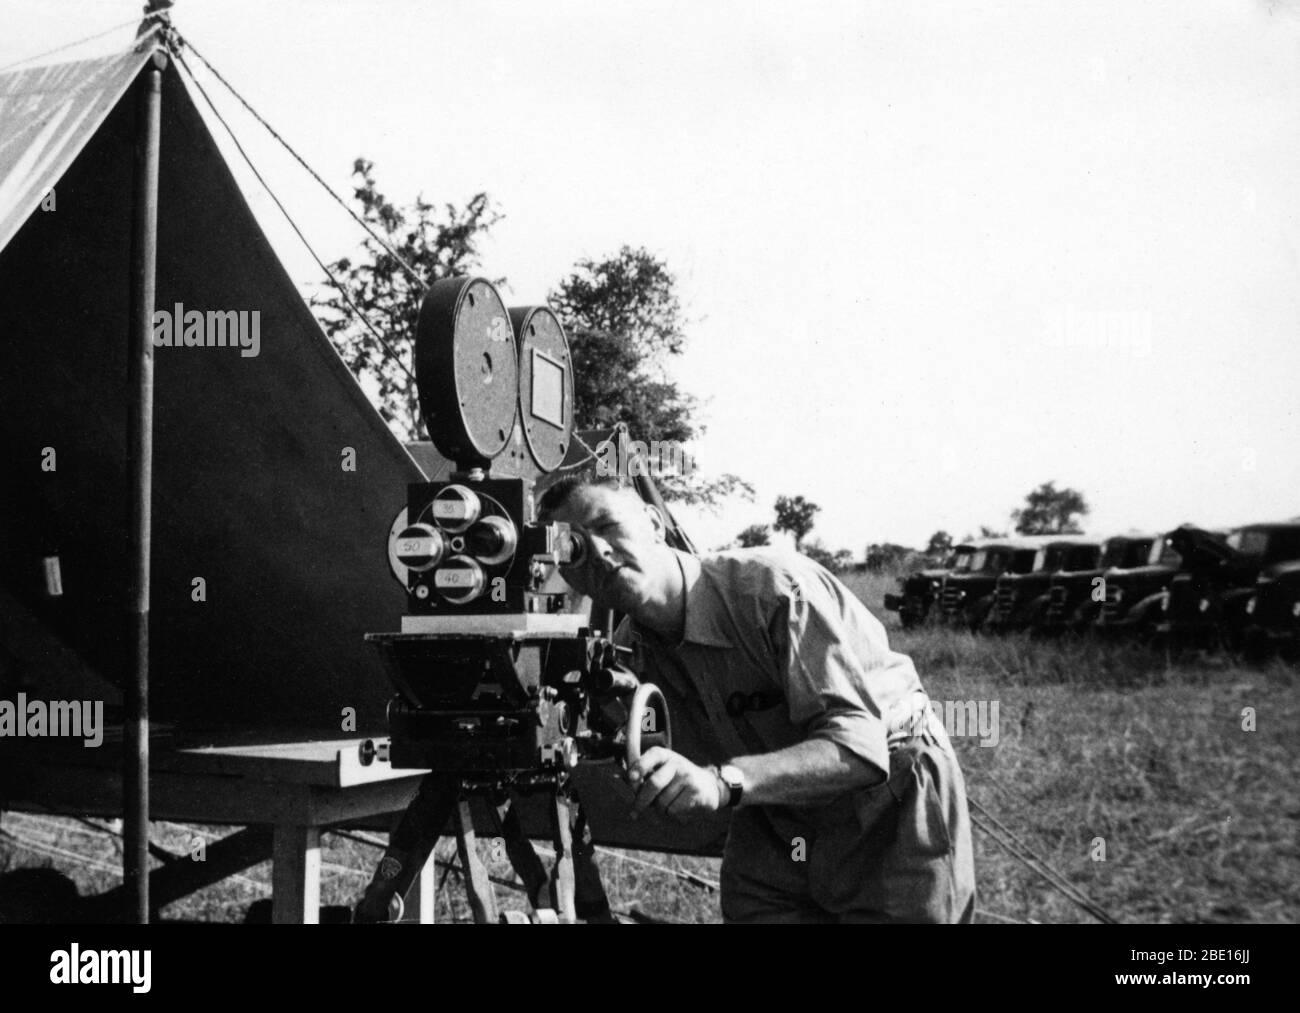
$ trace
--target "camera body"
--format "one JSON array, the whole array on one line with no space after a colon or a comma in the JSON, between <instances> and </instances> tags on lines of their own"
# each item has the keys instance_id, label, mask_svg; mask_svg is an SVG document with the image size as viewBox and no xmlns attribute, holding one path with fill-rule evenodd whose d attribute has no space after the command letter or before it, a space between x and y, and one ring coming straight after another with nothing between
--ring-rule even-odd
<instances>
[{"instance_id":1,"label":"camera body","mask_svg":"<svg viewBox=\"0 0 1300 1013\"><path fill-rule=\"evenodd\" d=\"M507 310L491 282L476 277L436 281L423 300L417 331L416 372L422 413L437 450L455 466L446 479L412 484L388 535L389 566L409 597L400 632L367 635L380 652L397 694L389 704L389 759L394 767L432 769L488 791L562 787L568 772L581 760L614 759L624 750L629 710L640 683L621 661L630 653L616 647L582 610L560 575L560 566L581 560L586 542L565 524L537 522L536 493L556 476L626 452L626 431L618 430L603 456L576 438L573 428L573 377L568 344L558 320L546 306ZM666 710L656 727L667 726Z\"/></svg>"},{"instance_id":2,"label":"camera body","mask_svg":"<svg viewBox=\"0 0 1300 1013\"><path fill-rule=\"evenodd\" d=\"M470 615L514 616L526 627L529 616L563 614L568 604L566 591L555 586L555 568L574 560L582 552L582 543L563 524L537 525L532 482L522 478L483 479L411 484L401 527L390 539L390 559L404 570L411 616L464 617ZM423 629L436 630L440 625L425 623ZM408 624L413 631L422 628L421 623Z\"/></svg>"}]
</instances>

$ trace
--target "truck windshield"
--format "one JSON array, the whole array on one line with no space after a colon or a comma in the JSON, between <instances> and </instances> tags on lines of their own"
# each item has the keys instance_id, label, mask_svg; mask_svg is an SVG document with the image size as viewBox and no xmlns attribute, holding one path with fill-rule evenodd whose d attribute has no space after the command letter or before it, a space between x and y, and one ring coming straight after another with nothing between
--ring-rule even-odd
<instances>
[{"instance_id":1,"label":"truck windshield","mask_svg":"<svg viewBox=\"0 0 1300 1013\"><path fill-rule=\"evenodd\" d=\"M1000 573L1005 571L1007 564L1007 550L995 548L994 549L978 550L972 553L969 571L979 573Z\"/></svg>"},{"instance_id":2,"label":"truck windshield","mask_svg":"<svg viewBox=\"0 0 1300 1013\"><path fill-rule=\"evenodd\" d=\"M1124 566L1127 561L1130 547L1134 544L1131 540L1116 538L1108 540L1105 544L1101 566L1104 568ZM1145 558L1144 552L1141 558Z\"/></svg>"},{"instance_id":3,"label":"truck windshield","mask_svg":"<svg viewBox=\"0 0 1300 1013\"><path fill-rule=\"evenodd\" d=\"M1032 572L1034 567L1037 554L1034 549L1023 549L1014 551L1009 569L1011 573L1022 574Z\"/></svg>"},{"instance_id":4,"label":"truck windshield","mask_svg":"<svg viewBox=\"0 0 1300 1013\"><path fill-rule=\"evenodd\" d=\"M1147 560L1152 547L1155 543L1155 539L1137 539L1128 544L1125 549L1122 562L1118 564L1107 564L1111 565L1118 565L1131 568L1143 565Z\"/></svg>"},{"instance_id":5,"label":"truck windshield","mask_svg":"<svg viewBox=\"0 0 1300 1013\"><path fill-rule=\"evenodd\" d=\"M1229 547L1247 556L1264 556L1268 548L1269 542L1269 535L1267 531L1245 529L1232 532L1225 541Z\"/></svg>"},{"instance_id":6,"label":"truck windshield","mask_svg":"<svg viewBox=\"0 0 1300 1013\"><path fill-rule=\"evenodd\" d=\"M1050 546L1039 549L1035 555L1032 568L1033 572L1057 572L1065 568L1070 555L1071 550L1069 546Z\"/></svg>"},{"instance_id":7,"label":"truck windshield","mask_svg":"<svg viewBox=\"0 0 1300 1013\"><path fill-rule=\"evenodd\" d=\"M1268 563L1287 561L1300 558L1300 529L1284 529L1271 530L1245 529L1231 533L1226 540L1229 546L1246 555L1259 558Z\"/></svg>"},{"instance_id":8,"label":"truck windshield","mask_svg":"<svg viewBox=\"0 0 1300 1013\"><path fill-rule=\"evenodd\" d=\"M1091 569L1097 565L1100 549L1094 546L1076 546L1067 551L1064 569L1068 571L1077 571Z\"/></svg>"},{"instance_id":9,"label":"truck windshield","mask_svg":"<svg viewBox=\"0 0 1300 1013\"><path fill-rule=\"evenodd\" d=\"M1181 555L1169 545L1167 536L1161 536L1155 540L1151 547L1147 560L1147 564L1153 566L1159 565L1180 568L1182 563Z\"/></svg>"}]
</instances>

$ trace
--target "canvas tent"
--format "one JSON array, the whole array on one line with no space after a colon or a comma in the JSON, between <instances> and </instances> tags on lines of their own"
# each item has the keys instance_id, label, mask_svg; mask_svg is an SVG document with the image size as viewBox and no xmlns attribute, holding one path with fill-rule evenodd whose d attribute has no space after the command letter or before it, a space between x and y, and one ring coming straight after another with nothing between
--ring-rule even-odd
<instances>
[{"instance_id":1,"label":"canvas tent","mask_svg":"<svg viewBox=\"0 0 1300 1013\"><path fill-rule=\"evenodd\" d=\"M362 728L380 729L388 687L361 634L390 627L405 603L383 560L382 544L402 487L421 476L324 336L260 230L172 63L163 75L156 307L258 312L260 349L255 357L228 346L156 349L151 670L154 714L161 720L213 726L286 725L338 733L342 707L355 707ZM122 682L126 575L126 376L134 103L122 100L151 54L131 52L112 58L31 70L0 78L0 327L0 417L7 490L0 501L0 568L5 593L109 683ZM40 561L49 553L58 556L64 594L47 597ZM355 450L356 471L342 469L344 448ZM51 447L56 470L41 470ZM53 211L39 207L53 187ZM207 600L195 601L196 577Z\"/></svg>"},{"instance_id":2,"label":"canvas tent","mask_svg":"<svg viewBox=\"0 0 1300 1013\"><path fill-rule=\"evenodd\" d=\"M268 242L198 111L185 77L171 61L163 73L157 244L157 308L259 313L258 355L228 346L155 349L150 689L152 720L188 733L257 732L338 738L345 708L355 709L358 734L382 734L390 686L364 633L397 629L406 598L386 568L384 541L407 484L424 474L389 430L327 339ZM0 76L0 492L0 697L22 689L60 698L118 700L130 664L127 636L128 551L127 350L136 82L152 53L150 48ZM707 838L652 820L627 824L625 795L596 787L585 793L599 840L679 850L717 849L716 828ZM51 597L43 566L57 559L63 593ZM355 455L355 471L343 468L346 450Z\"/></svg>"}]
</instances>

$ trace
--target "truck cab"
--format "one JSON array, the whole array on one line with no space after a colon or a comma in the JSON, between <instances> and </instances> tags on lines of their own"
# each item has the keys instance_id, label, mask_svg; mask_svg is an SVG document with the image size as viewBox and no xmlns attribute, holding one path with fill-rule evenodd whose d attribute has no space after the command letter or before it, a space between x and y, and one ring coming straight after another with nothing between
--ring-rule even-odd
<instances>
[{"instance_id":1,"label":"truck cab","mask_svg":"<svg viewBox=\"0 0 1300 1013\"><path fill-rule=\"evenodd\" d=\"M1112 536L1104 541L1097 566L1088 569L1069 571L1061 570L1050 577L1047 606L1036 628L1044 634L1053 635L1067 632L1082 633L1093 624L1105 601L1107 572L1111 570L1130 570L1147 564L1158 535L1154 533L1133 532Z\"/></svg>"},{"instance_id":2,"label":"truck cab","mask_svg":"<svg viewBox=\"0 0 1300 1013\"><path fill-rule=\"evenodd\" d=\"M1300 647L1300 557L1268 564L1260 572L1250 595L1244 604L1241 625L1242 645L1257 651L1276 646L1293 658ZM1300 518L1295 518L1291 523L1300 528Z\"/></svg>"},{"instance_id":3,"label":"truck cab","mask_svg":"<svg viewBox=\"0 0 1300 1013\"><path fill-rule=\"evenodd\" d=\"M974 631L980 627L992 606L997 579L1004 573L1027 573L1032 569L1039 546L1032 538L993 539L970 555L963 569L951 571L944 579L937 595L940 620L948 625L964 625Z\"/></svg>"},{"instance_id":4,"label":"truck cab","mask_svg":"<svg viewBox=\"0 0 1300 1013\"><path fill-rule=\"evenodd\" d=\"M1246 525L1232 530L1221 544L1214 545L1194 558L1194 565L1188 566L1170 581L1158 630L1175 642L1195 646L1212 646L1225 639L1237 645L1250 625L1249 601L1256 595L1259 578L1267 573L1279 576L1287 571L1286 565L1300 558L1300 522L1278 522Z\"/></svg>"},{"instance_id":5,"label":"truck cab","mask_svg":"<svg viewBox=\"0 0 1300 1013\"><path fill-rule=\"evenodd\" d=\"M1080 535L1047 536L1048 540L1037 549L1031 569L1025 573L1004 573L996 579L993 603L984 624L988 629L1000 632L1023 630L1040 622L1047 612L1050 602L1051 581L1054 575L1070 575L1096 570L1101 556L1102 544L1101 539Z\"/></svg>"},{"instance_id":6,"label":"truck cab","mask_svg":"<svg viewBox=\"0 0 1300 1013\"><path fill-rule=\"evenodd\" d=\"M1184 559L1176 544L1188 547L1211 542L1221 542L1226 536L1226 532L1215 532L1186 524L1156 538L1144 564L1128 567L1118 566L1109 568L1102 574L1104 598L1093 624L1093 631L1107 636L1134 633L1147 637L1153 635L1161 618L1168 584L1184 567Z\"/></svg>"},{"instance_id":7,"label":"truck cab","mask_svg":"<svg viewBox=\"0 0 1300 1013\"><path fill-rule=\"evenodd\" d=\"M938 567L925 568L899 578L900 594L885 594L884 605L886 610L898 612L903 628L912 628L924 622L929 615L944 579L949 573L962 571L969 567L970 558L986 539L957 544Z\"/></svg>"}]
</instances>

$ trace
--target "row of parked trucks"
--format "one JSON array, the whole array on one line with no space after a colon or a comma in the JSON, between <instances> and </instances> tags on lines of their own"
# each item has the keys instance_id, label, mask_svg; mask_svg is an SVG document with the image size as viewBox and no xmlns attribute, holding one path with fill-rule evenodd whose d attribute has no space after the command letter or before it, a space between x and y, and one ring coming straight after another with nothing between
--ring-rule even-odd
<instances>
[{"instance_id":1,"label":"row of parked trucks","mask_svg":"<svg viewBox=\"0 0 1300 1013\"><path fill-rule=\"evenodd\" d=\"M886 595L885 608L898 613L904 628L931 622L989 632L1029 631L1041 634L1126 634L1205 647L1224 645L1241 650L1255 650L1278 644L1294 651L1300 644L1300 520L1252 524L1227 530L1207 530L1187 524L1167 533L1128 533L1103 539L1081 535L1052 535L981 539L957 544L942 565L900 577L900 593Z\"/></svg>"}]
</instances>

